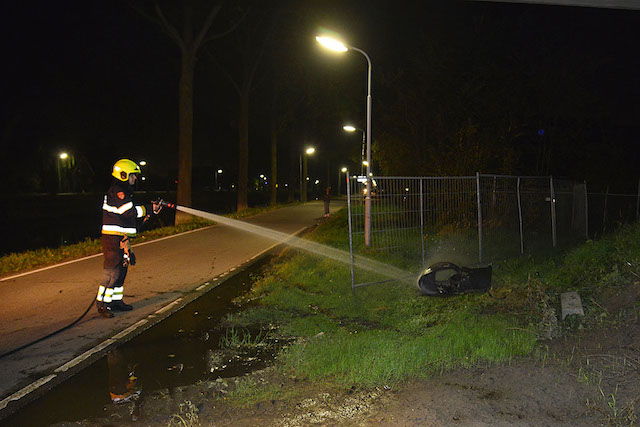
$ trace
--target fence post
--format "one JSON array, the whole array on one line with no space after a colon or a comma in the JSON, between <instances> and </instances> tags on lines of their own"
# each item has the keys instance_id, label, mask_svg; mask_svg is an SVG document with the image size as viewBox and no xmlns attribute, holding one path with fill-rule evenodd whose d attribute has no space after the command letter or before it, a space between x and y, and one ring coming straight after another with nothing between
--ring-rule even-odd
<instances>
[{"instance_id":1,"label":"fence post","mask_svg":"<svg viewBox=\"0 0 640 427\"><path fill-rule=\"evenodd\" d=\"M482 262L482 214L481 205L480 182L480 175L478 171L476 174L477 200L477 206L478 228L478 239L479 249L478 256L479 262Z\"/></svg>"},{"instance_id":2,"label":"fence post","mask_svg":"<svg viewBox=\"0 0 640 427\"><path fill-rule=\"evenodd\" d=\"M518 204L519 222L520 236L520 240L521 254L524 254L524 248L523 225L523 220L522 213L521 198L520 185L521 179L519 176L517 179L517 200Z\"/></svg>"},{"instance_id":3,"label":"fence post","mask_svg":"<svg viewBox=\"0 0 640 427\"><path fill-rule=\"evenodd\" d=\"M589 238L589 230L588 223L589 225L588 206L588 198L587 183L585 179L584 183L584 187L585 205L585 234L587 241Z\"/></svg>"},{"instance_id":4,"label":"fence post","mask_svg":"<svg viewBox=\"0 0 640 427\"><path fill-rule=\"evenodd\" d=\"M419 187L420 193L420 221L421 239L422 261L422 267L425 268L425 255L424 232L424 213L423 190L423 180L424 179L420 178L420 183Z\"/></svg>"},{"instance_id":5,"label":"fence post","mask_svg":"<svg viewBox=\"0 0 640 427\"><path fill-rule=\"evenodd\" d=\"M351 193L349 175L349 171L347 171L346 176L347 199L348 215L349 242L350 254L350 261L351 283L352 293L355 293L355 287L354 264L353 244L352 239L352 224L351 199Z\"/></svg>"},{"instance_id":6,"label":"fence post","mask_svg":"<svg viewBox=\"0 0 640 427\"><path fill-rule=\"evenodd\" d=\"M555 195L554 187L553 182L553 178L554 177L550 176L550 196L551 200L550 201L551 207L552 237L553 247L555 248L557 244L556 224Z\"/></svg>"}]
</instances>

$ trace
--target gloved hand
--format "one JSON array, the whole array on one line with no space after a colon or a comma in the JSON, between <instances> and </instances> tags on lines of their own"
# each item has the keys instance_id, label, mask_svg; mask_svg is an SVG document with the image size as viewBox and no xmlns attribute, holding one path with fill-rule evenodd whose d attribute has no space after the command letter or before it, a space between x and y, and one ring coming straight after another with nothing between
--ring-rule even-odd
<instances>
[{"instance_id":1,"label":"gloved hand","mask_svg":"<svg viewBox=\"0 0 640 427\"><path fill-rule=\"evenodd\" d=\"M157 215L161 210L162 208L162 199L157 199L157 200L152 202L152 207L153 213Z\"/></svg>"},{"instance_id":2,"label":"gloved hand","mask_svg":"<svg viewBox=\"0 0 640 427\"><path fill-rule=\"evenodd\" d=\"M131 251L131 244L130 240L128 236L124 236L120 242L120 249L123 249L126 255L127 254Z\"/></svg>"},{"instance_id":3,"label":"gloved hand","mask_svg":"<svg viewBox=\"0 0 640 427\"><path fill-rule=\"evenodd\" d=\"M120 248L123 249L124 254L123 255L123 266L126 267L130 264L135 266L136 260L134 253L131 248L131 243L129 238L126 236L120 241Z\"/></svg>"}]
</instances>

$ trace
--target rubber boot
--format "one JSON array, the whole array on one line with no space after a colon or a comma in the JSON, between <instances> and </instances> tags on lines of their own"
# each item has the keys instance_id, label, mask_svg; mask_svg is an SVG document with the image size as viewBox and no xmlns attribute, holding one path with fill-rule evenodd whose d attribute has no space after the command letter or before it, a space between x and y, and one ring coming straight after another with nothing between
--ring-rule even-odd
<instances>
[{"instance_id":1,"label":"rubber boot","mask_svg":"<svg viewBox=\"0 0 640 427\"><path fill-rule=\"evenodd\" d=\"M110 305L112 310L117 311L129 311L133 309L132 305L126 304L123 300L119 300L117 301L113 301Z\"/></svg>"},{"instance_id":2,"label":"rubber boot","mask_svg":"<svg viewBox=\"0 0 640 427\"><path fill-rule=\"evenodd\" d=\"M114 316L109 305L105 303L100 301L96 301L97 309L98 307L98 312L102 317L109 318L113 318Z\"/></svg>"}]
</instances>

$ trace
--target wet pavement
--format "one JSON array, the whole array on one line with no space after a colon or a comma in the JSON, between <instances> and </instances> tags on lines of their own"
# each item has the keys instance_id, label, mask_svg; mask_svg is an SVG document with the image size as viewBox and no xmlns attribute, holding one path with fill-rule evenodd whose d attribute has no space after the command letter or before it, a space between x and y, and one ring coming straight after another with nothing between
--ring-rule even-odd
<instances>
[{"instance_id":1,"label":"wet pavement","mask_svg":"<svg viewBox=\"0 0 640 427\"><path fill-rule=\"evenodd\" d=\"M110 350L131 339L204 294L209 290L254 262L270 250L276 243L271 240L228 227L216 226L168 238L134 245L139 264L130 270L125 287L125 300L136 308L132 312L118 313L114 319L101 319L93 309L73 328L1 360L0 365L0 419L4 418L36 397L63 382L90 364L100 359ZM5 303L0 315L0 354L36 339L72 322L84 311L94 298L102 268L102 256L95 256L55 268L18 277L0 279L0 299ZM306 204L276 210L251 218L247 222L291 234L297 233L318 222L322 214L322 202L311 202ZM345 203L332 203L332 210L341 208Z\"/></svg>"},{"instance_id":2,"label":"wet pavement","mask_svg":"<svg viewBox=\"0 0 640 427\"><path fill-rule=\"evenodd\" d=\"M204 380L211 380L235 377L265 367L267 362L273 359L274 352L281 348L282 343L266 340L270 345L249 349L230 348L228 342L233 341L230 335L237 334L255 338L264 331L228 331L220 326L221 319L240 308L231 301L246 292L252 284L252 279L271 258L267 256L253 265L220 284L166 319L127 342L114 349L61 384L0 423L8 425L46 426L57 423L99 418L104 415L106 407L122 400L131 399L142 405L147 394L162 389L170 389Z\"/></svg>"}]
</instances>

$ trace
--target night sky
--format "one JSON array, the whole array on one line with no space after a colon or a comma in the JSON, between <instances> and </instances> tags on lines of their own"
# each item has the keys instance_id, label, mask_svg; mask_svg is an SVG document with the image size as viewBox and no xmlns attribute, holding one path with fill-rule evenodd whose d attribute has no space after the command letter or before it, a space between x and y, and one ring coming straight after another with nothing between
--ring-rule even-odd
<instances>
[{"instance_id":1,"label":"night sky","mask_svg":"<svg viewBox=\"0 0 640 427\"><path fill-rule=\"evenodd\" d=\"M533 119L520 126L521 156L513 172L529 175L534 174L535 135L542 129L566 127L547 172L570 178L634 183L638 182L640 91L638 43L640 39L640 11L462 1L405 2L367 1L266 1L277 8L252 93L250 119L250 176L268 172L269 121L274 82L284 80L285 105L295 105L296 96L303 98L281 136L280 161L283 168L292 164L289 152L308 142L318 146L318 157L310 167L320 176L344 163L356 164L360 139L340 130L346 120L364 127L366 86L366 62L362 56L352 52L340 57L322 50L313 39L317 32L326 28L341 34L348 43L366 51L373 61L373 139L394 133L392 110L402 100L400 87L413 87L422 99L438 99L430 96L439 89L430 85L438 76L423 79L415 63L444 64L460 76L454 87L460 87L479 70L497 80L487 84L498 89L501 98L493 103L498 110L506 101L514 111L530 108ZM179 50L158 26L144 18L125 1L29 1L3 1L0 19L4 30L1 111L3 168L9 177L8 191L47 191L45 170L60 150L70 150L93 175L86 189L100 191L111 164L121 156L149 162L149 173L167 177L177 170ZM236 169L237 96L217 63L233 74L237 69L234 35L212 41L199 57L195 75L194 116L194 168ZM545 102L528 100L519 81L535 82L557 78L557 90L551 89ZM213 28L223 30L233 19L234 2L228 2ZM477 83L481 97L494 93L484 81ZM152 2L140 1L138 5L149 10ZM407 174L429 170L414 166ZM456 114L466 118L463 105ZM555 107L559 114L544 114ZM575 91L563 90L575 83ZM297 74L281 78L295 69ZM486 123L486 114L477 123Z\"/></svg>"}]
</instances>

